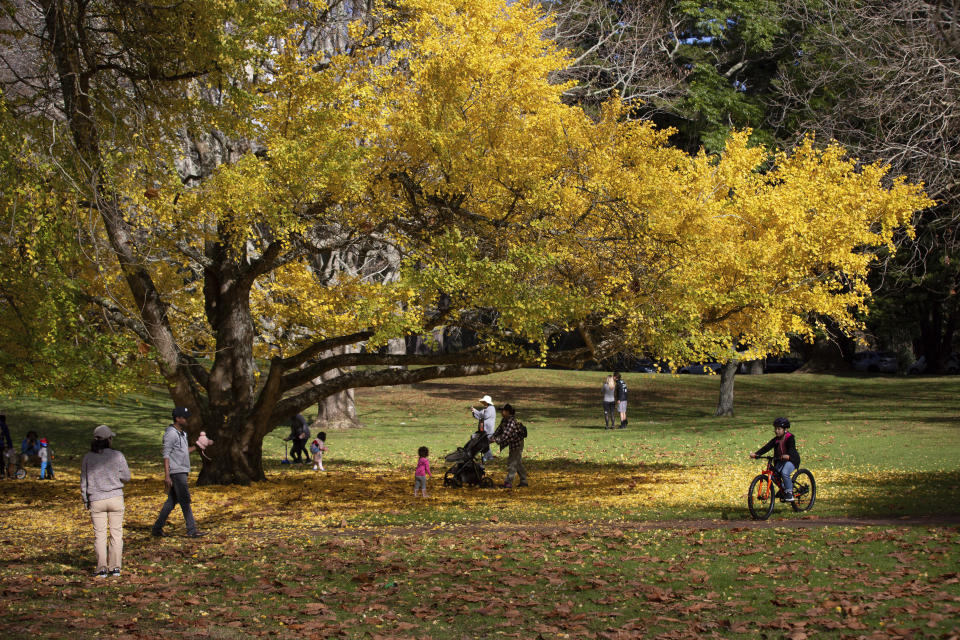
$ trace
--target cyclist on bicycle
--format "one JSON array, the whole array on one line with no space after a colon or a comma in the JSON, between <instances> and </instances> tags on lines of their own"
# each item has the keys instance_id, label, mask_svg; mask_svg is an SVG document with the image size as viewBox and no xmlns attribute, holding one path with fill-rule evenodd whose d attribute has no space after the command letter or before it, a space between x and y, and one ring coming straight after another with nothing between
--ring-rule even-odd
<instances>
[{"instance_id":1,"label":"cyclist on bicycle","mask_svg":"<svg viewBox=\"0 0 960 640\"><path fill-rule=\"evenodd\" d=\"M794 502L793 487L791 476L800 464L800 456L796 447L796 439L788 430L790 426L789 420L784 417L778 417L773 422L775 436L765 445L755 452L750 454L750 458L755 459L773 448L775 461L774 470L780 474L783 480L784 498L785 502Z\"/></svg>"}]
</instances>

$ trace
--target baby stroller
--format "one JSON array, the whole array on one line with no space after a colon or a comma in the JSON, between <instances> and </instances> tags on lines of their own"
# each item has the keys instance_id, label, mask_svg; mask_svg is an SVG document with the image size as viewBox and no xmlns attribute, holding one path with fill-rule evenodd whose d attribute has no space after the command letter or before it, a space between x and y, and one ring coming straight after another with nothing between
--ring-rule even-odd
<instances>
[{"instance_id":1,"label":"baby stroller","mask_svg":"<svg viewBox=\"0 0 960 640\"><path fill-rule=\"evenodd\" d=\"M15 453L14 449L10 448L5 451L0 461L2 465L2 472L0 472L0 477L7 477L11 478L22 479L26 477L26 469L23 467L20 455ZM15 469L12 474L8 473L11 468Z\"/></svg>"},{"instance_id":2,"label":"baby stroller","mask_svg":"<svg viewBox=\"0 0 960 640\"><path fill-rule=\"evenodd\" d=\"M489 444L487 436L484 431L476 431L463 447L458 447L456 451L446 455L445 461L455 463L445 472L443 482L444 486L461 487L465 484L474 485L485 488L493 487L493 480L485 475L484 467L476 458L489 450Z\"/></svg>"}]
</instances>

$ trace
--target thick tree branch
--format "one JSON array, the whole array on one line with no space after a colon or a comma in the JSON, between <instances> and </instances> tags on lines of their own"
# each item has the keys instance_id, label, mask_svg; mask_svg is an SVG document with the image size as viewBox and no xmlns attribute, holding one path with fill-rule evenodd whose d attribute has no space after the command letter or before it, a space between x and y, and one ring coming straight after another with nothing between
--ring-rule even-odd
<instances>
[{"instance_id":1,"label":"thick tree branch","mask_svg":"<svg viewBox=\"0 0 960 640\"><path fill-rule=\"evenodd\" d=\"M412 369L389 369L354 371L346 373L307 389L298 395L287 398L277 403L266 426L267 432L276 426L288 421L301 410L316 403L322 398L347 389L391 385L411 384L440 378L477 376L517 369L524 366L524 362L497 362L499 363L448 364Z\"/></svg>"}]
</instances>

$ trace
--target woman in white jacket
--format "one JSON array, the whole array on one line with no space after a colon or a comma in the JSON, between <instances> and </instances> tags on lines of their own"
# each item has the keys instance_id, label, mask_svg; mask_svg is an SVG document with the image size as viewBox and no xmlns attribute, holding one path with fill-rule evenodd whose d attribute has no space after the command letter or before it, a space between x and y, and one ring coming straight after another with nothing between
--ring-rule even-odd
<instances>
[{"instance_id":1,"label":"woman in white jacket","mask_svg":"<svg viewBox=\"0 0 960 640\"><path fill-rule=\"evenodd\" d=\"M84 456L81 467L81 492L84 505L90 512L93 524L97 565L93 575L98 578L120 575L123 543L122 530L124 509L123 485L131 480L131 474L126 460L122 453L111 448L111 441L115 435L107 425L100 425L94 429L91 451Z\"/></svg>"}]
</instances>

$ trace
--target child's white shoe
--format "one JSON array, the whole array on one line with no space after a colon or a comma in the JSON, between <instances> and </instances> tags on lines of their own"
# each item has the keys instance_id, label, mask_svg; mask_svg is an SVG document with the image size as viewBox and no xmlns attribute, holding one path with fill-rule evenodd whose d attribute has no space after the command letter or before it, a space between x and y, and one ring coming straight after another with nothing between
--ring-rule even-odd
<instances>
[{"instance_id":1,"label":"child's white shoe","mask_svg":"<svg viewBox=\"0 0 960 640\"><path fill-rule=\"evenodd\" d=\"M311 468L315 471L318 470L318 466L315 465Z\"/></svg>"}]
</instances>

